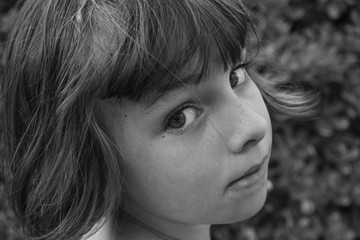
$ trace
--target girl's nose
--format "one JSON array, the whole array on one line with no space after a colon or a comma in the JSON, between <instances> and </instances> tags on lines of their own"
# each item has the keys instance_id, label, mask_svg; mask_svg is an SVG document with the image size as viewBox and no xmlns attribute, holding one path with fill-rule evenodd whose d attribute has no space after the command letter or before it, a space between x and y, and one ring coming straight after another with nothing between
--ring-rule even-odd
<instances>
[{"instance_id":1,"label":"girl's nose","mask_svg":"<svg viewBox=\"0 0 360 240\"><path fill-rule=\"evenodd\" d=\"M228 122L230 123L229 130L228 146L231 152L235 153L239 153L245 151L250 148L258 144L265 136L268 129L268 123L266 118L253 109L247 109L242 106L237 106L237 108L234 112L233 118Z\"/></svg>"}]
</instances>

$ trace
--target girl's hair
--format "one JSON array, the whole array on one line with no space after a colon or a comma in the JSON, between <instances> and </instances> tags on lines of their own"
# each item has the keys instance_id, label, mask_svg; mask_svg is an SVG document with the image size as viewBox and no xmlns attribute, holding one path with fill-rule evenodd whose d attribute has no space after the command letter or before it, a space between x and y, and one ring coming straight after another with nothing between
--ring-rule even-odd
<instances>
[{"instance_id":1,"label":"girl's hair","mask_svg":"<svg viewBox=\"0 0 360 240\"><path fill-rule=\"evenodd\" d=\"M148 100L152 101L180 84L198 83L207 70L211 61L210 53L217 51L226 67L239 63L252 27L248 12L239 0L68 0L28 0L21 4L18 18L13 28L4 57L5 65L1 86L4 108L2 123L5 147L5 166L7 193L13 210L21 220L26 235L43 239L78 239L90 230L101 219L122 209L122 156L101 116L103 109L98 100L102 99L126 97L134 101ZM312 113L311 98L306 98L302 95L285 92L252 72L252 78L260 89L271 111L292 117L305 117ZM180 80L177 76L190 59L194 60L194 70Z\"/></svg>"}]
</instances>

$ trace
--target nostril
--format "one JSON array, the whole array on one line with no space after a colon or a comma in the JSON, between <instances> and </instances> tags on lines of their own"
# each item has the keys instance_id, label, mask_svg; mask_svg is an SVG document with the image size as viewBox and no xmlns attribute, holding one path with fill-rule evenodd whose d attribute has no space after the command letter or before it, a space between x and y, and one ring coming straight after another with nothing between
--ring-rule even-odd
<instances>
[{"instance_id":1,"label":"nostril","mask_svg":"<svg viewBox=\"0 0 360 240\"><path fill-rule=\"evenodd\" d=\"M258 142L257 140L251 140L247 142L243 145L242 151L246 151L247 149L252 147L256 145Z\"/></svg>"}]
</instances>

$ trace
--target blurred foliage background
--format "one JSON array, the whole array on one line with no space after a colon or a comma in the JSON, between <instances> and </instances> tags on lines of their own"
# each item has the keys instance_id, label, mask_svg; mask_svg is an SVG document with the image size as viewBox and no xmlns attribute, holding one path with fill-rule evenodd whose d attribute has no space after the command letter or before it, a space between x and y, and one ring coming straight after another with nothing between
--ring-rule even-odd
<instances>
[{"instance_id":1,"label":"blurred foliage background","mask_svg":"<svg viewBox=\"0 0 360 240\"><path fill-rule=\"evenodd\" d=\"M257 216L243 223L218 226L213 227L213 239L220 240L360 240L360 26L360 1L356 0L243 0L254 14L257 33L260 41L260 50L256 59L260 72L273 78L275 74L281 73L281 79L290 80L306 89L315 89L321 93L322 98L317 119L299 122L290 120L274 126L274 145L269 174L269 195L265 206ZM16 14L14 7L16 0L0 0L0 51L1 55L12 20ZM17 226L16 221L6 207L2 186L0 183L0 240L14 239L14 232L8 225Z\"/></svg>"}]
</instances>

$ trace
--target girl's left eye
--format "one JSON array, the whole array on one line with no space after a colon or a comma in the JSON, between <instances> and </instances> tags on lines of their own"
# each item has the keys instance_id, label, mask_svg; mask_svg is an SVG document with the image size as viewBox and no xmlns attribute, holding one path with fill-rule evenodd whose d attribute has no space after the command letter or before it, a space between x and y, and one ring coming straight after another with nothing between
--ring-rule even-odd
<instances>
[{"instance_id":1,"label":"girl's left eye","mask_svg":"<svg viewBox=\"0 0 360 240\"><path fill-rule=\"evenodd\" d=\"M248 81L249 80L245 70L244 67L238 67L231 71L229 76L229 80L231 88L233 89L239 86L245 86Z\"/></svg>"},{"instance_id":2,"label":"girl's left eye","mask_svg":"<svg viewBox=\"0 0 360 240\"><path fill-rule=\"evenodd\" d=\"M166 130L170 132L170 133L181 134L187 131L192 125L202 112L197 106L191 105L184 105L170 114L166 121Z\"/></svg>"}]
</instances>

